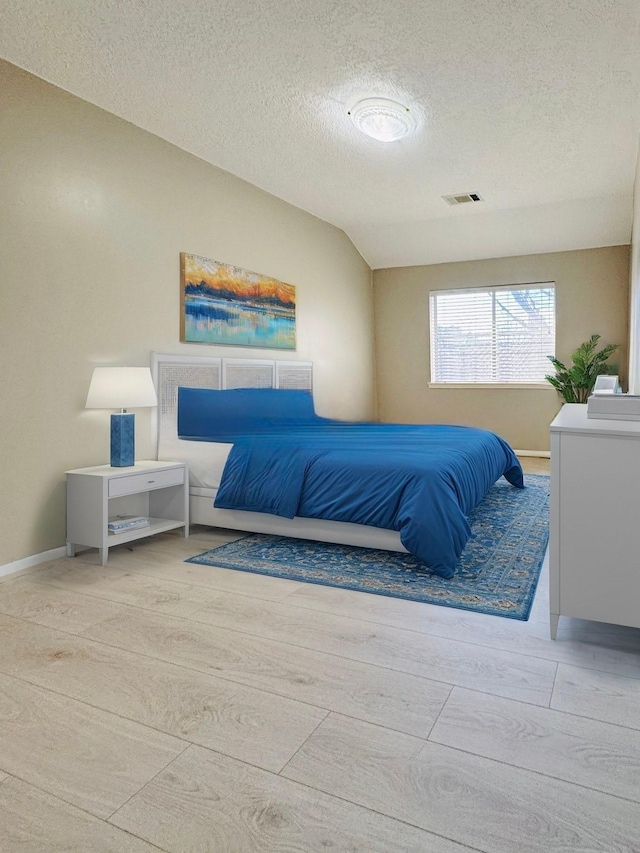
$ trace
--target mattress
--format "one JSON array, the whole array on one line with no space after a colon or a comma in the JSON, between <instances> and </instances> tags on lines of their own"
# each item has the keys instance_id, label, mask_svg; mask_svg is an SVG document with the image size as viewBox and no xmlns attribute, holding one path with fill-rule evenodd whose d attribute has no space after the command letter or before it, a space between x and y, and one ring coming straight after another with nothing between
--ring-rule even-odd
<instances>
[{"instance_id":1,"label":"mattress","mask_svg":"<svg viewBox=\"0 0 640 853\"><path fill-rule=\"evenodd\" d=\"M170 461L177 460L184 462L188 465L190 486L201 489L218 490L227 458L233 446L232 443L192 441L175 438L161 441L158 451L158 459Z\"/></svg>"},{"instance_id":2,"label":"mattress","mask_svg":"<svg viewBox=\"0 0 640 853\"><path fill-rule=\"evenodd\" d=\"M213 502L217 494L217 489L215 488L200 487L196 486L191 486L189 491L191 496L204 497L211 499L213 507Z\"/></svg>"}]
</instances>

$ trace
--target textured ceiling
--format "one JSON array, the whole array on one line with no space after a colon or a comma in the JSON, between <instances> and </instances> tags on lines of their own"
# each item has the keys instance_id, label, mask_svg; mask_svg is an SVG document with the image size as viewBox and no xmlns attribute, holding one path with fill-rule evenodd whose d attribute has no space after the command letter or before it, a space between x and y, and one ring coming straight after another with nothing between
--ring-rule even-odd
<instances>
[{"instance_id":1,"label":"textured ceiling","mask_svg":"<svg viewBox=\"0 0 640 853\"><path fill-rule=\"evenodd\" d=\"M640 124L640 2L634 0L229 0L13 0L0 4L0 56L344 229L373 268L578 248L629 242L632 190ZM366 96L387 96L408 104L419 120L415 136L391 145L367 139L351 125L346 109ZM449 207L440 196L468 191L481 193L483 204Z\"/></svg>"}]
</instances>

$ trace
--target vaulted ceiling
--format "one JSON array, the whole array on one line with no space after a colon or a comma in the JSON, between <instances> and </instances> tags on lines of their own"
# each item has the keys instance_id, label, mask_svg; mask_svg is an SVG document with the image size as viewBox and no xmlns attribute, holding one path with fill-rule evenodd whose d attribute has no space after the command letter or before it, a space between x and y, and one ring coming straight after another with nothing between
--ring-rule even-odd
<instances>
[{"instance_id":1,"label":"vaulted ceiling","mask_svg":"<svg viewBox=\"0 0 640 853\"><path fill-rule=\"evenodd\" d=\"M345 230L372 268L564 250L630 242L632 194L640 124L640 3L636 0L216 0L13 0L0 5L0 56ZM418 123L415 134L397 143L375 142L356 130L346 113L357 100L373 96L391 97L409 106ZM478 191L483 202L451 207L442 195Z\"/></svg>"}]
</instances>

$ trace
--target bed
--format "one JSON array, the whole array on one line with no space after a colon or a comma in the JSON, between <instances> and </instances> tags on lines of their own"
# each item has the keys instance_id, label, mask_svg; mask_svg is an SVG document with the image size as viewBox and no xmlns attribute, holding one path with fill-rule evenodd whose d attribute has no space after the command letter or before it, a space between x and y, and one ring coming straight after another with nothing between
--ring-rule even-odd
<instances>
[{"instance_id":1,"label":"bed","mask_svg":"<svg viewBox=\"0 0 640 853\"><path fill-rule=\"evenodd\" d=\"M439 425L417 426L341 422L316 416L310 391L312 372L310 364L200 359L219 362L205 379L202 372L161 360L156 366L160 395L159 458L181 459L191 466L191 522L244 530L273 533L394 550L409 550L442 577L452 577L457 560L470 534L467 515L503 474L516 488L524 485L520 465L508 444L491 432L464 427ZM171 410L172 429L162 423L163 407Z\"/></svg>"}]
</instances>

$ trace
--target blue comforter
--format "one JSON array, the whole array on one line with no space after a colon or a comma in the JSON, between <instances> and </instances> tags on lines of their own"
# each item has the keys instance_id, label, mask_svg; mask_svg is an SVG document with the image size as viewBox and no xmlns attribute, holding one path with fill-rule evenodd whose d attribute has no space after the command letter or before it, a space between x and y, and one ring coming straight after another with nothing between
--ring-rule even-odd
<instances>
[{"instance_id":1,"label":"blue comforter","mask_svg":"<svg viewBox=\"0 0 640 853\"><path fill-rule=\"evenodd\" d=\"M459 556L471 534L467 516L502 475L516 487L523 487L522 469L510 446L494 433L468 427L436 425L418 426L344 423L318 420L314 423L288 424L267 433L233 436L234 445L227 462L215 502L215 507L270 513L290 518L297 516L335 520L398 530L403 546L443 578L452 578Z\"/></svg>"}]
</instances>

